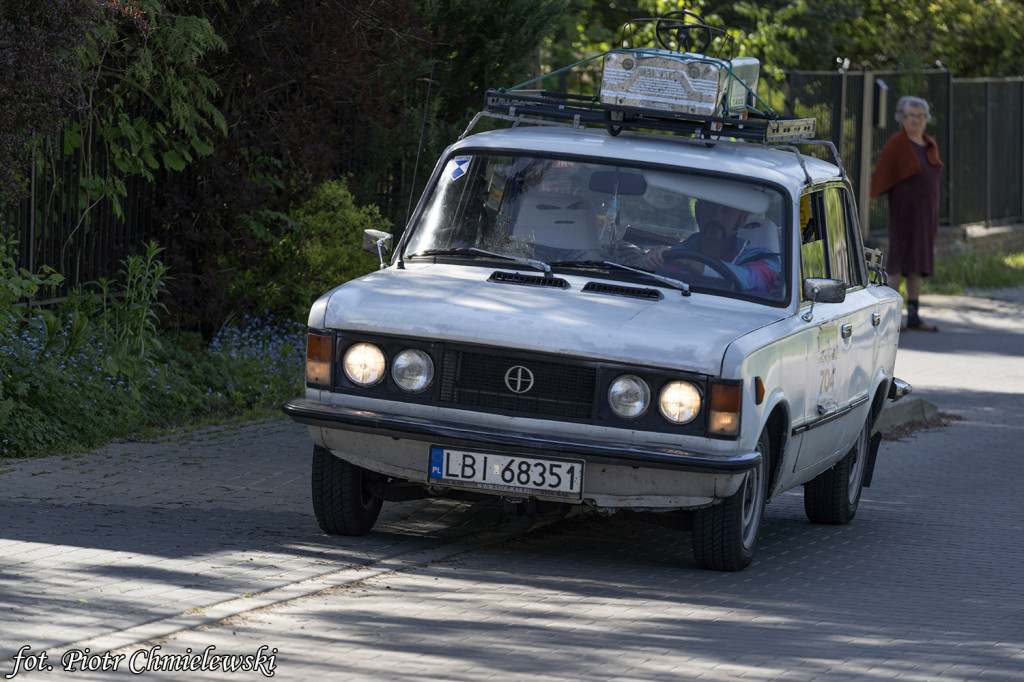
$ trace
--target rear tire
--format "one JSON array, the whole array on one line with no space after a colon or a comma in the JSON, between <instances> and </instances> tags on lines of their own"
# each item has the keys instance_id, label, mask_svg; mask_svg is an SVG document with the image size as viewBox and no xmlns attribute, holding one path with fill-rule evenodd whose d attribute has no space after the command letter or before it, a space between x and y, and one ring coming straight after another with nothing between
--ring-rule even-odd
<instances>
[{"instance_id":1,"label":"rear tire","mask_svg":"<svg viewBox=\"0 0 1024 682\"><path fill-rule=\"evenodd\" d=\"M696 510L693 514L692 545L697 565L704 569L724 571L738 571L750 565L755 552L767 494L768 476L770 456L770 441L767 428L759 437L756 449L762 456L760 464L748 472L739 490L729 498L708 508Z\"/></svg>"},{"instance_id":2,"label":"rear tire","mask_svg":"<svg viewBox=\"0 0 1024 682\"><path fill-rule=\"evenodd\" d=\"M328 450L320 446L314 446L312 464L311 488L314 511L319 526L325 533L350 536L366 535L375 524L382 506L382 499L371 492L369 484L377 475L335 456Z\"/></svg>"},{"instance_id":3,"label":"rear tire","mask_svg":"<svg viewBox=\"0 0 1024 682\"><path fill-rule=\"evenodd\" d=\"M860 500L868 456L872 425L872 421L869 416L862 429L855 444L843 459L830 469L819 475L804 485L804 501L805 513L810 521L818 524L843 525L848 524L855 516Z\"/></svg>"}]
</instances>

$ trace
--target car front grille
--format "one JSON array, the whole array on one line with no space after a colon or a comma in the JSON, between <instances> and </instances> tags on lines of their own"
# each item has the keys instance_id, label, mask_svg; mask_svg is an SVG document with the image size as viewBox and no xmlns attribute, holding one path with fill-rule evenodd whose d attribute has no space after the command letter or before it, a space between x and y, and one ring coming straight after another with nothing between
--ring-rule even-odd
<instances>
[{"instance_id":1,"label":"car front grille","mask_svg":"<svg viewBox=\"0 0 1024 682\"><path fill-rule=\"evenodd\" d=\"M529 356L494 354L449 349L445 352L440 390L440 402L463 408L476 408L557 418L586 419L593 418L597 373L595 367L578 364L554 362Z\"/></svg>"}]
</instances>

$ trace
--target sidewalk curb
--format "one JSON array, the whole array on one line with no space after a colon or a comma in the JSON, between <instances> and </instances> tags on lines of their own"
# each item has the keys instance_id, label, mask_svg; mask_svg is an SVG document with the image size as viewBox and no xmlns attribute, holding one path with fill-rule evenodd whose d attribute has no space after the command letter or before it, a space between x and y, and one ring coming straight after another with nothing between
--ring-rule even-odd
<instances>
[{"instance_id":1,"label":"sidewalk curb","mask_svg":"<svg viewBox=\"0 0 1024 682\"><path fill-rule=\"evenodd\" d=\"M907 397L896 402L888 402L879 416L875 426L879 429L884 430L910 423L927 421L935 417L939 411L937 406L930 402L919 397Z\"/></svg>"}]
</instances>

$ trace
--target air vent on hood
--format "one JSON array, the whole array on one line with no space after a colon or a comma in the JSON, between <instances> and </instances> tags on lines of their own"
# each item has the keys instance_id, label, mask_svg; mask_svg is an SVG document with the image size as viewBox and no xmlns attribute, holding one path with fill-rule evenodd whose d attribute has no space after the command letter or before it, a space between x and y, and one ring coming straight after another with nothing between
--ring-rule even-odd
<instances>
[{"instance_id":1,"label":"air vent on hood","mask_svg":"<svg viewBox=\"0 0 1024 682\"><path fill-rule=\"evenodd\" d=\"M660 300L664 297L658 289L632 287L593 282L589 282L584 286L583 291L587 292L636 298L647 300Z\"/></svg>"},{"instance_id":2,"label":"air vent on hood","mask_svg":"<svg viewBox=\"0 0 1024 682\"><path fill-rule=\"evenodd\" d=\"M519 273L499 271L494 271L487 281L504 283L543 287L550 287L566 289L570 286L568 282L563 279L554 277L547 277L540 275L530 275Z\"/></svg>"}]
</instances>

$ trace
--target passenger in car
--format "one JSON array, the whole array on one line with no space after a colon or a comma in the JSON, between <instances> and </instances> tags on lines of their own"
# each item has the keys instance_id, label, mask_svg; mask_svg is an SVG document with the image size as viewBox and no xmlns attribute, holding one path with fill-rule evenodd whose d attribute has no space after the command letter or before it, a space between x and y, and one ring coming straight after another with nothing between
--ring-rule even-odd
<instances>
[{"instance_id":1,"label":"passenger in car","mask_svg":"<svg viewBox=\"0 0 1024 682\"><path fill-rule=\"evenodd\" d=\"M673 252L686 251L696 251L715 258L735 274L746 291L766 294L772 291L781 271L781 258L779 253L763 246L756 246L740 236L740 231L754 229L770 232L775 226L763 220L748 223L749 213L740 209L707 200L697 200L695 207L695 215L699 231L674 246L655 246L646 253L643 260L645 266L663 274L722 276L715 274L714 268L694 260L672 258Z\"/></svg>"}]
</instances>

